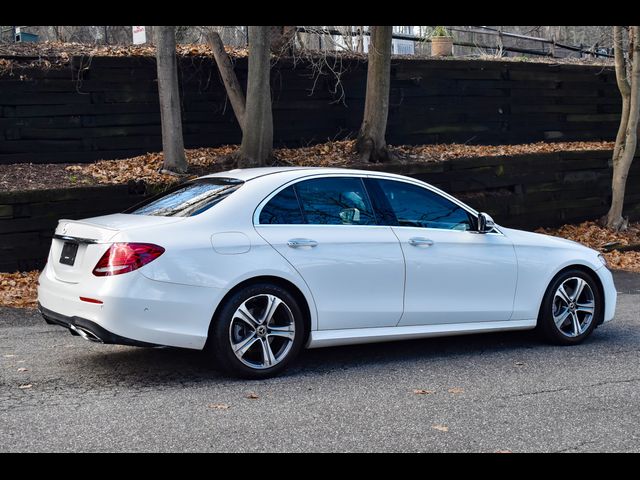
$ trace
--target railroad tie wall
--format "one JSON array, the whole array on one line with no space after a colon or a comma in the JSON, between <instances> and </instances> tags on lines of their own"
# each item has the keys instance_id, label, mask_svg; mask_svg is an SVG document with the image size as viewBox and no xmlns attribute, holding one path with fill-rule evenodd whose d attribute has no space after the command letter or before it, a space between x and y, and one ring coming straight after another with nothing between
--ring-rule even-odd
<instances>
[{"instance_id":1,"label":"railroad tie wall","mask_svg":"<svg viewBox=\"0 0 640 480\"><path fill-rule=\"evenodd\" d=\"M539 141L612 140L619 125L620 101L613 69L608 67L490 60L468 60L394 59L392 63L389 117L387 139L390 144L466 143L473 144L513 144ZM53 68L35 68L3 67L0 71L0 164L28 162L39 163L82 162L129 157L162 149L155 59L151 57L72 57L66 66ZM356 135L362 119L366 86L366 62L354 60L330 60L331 69L340 73L340 82L326 66L320 73L310 62L284 59L273 66L271 79L275 145L292 147ZM240 143L241 134L213 61L205 57L181 57L179 61L185 146L191 148ZM234 61L241 85L246 83L247 61L241 58Z\"/></svg>"}]
</instances>

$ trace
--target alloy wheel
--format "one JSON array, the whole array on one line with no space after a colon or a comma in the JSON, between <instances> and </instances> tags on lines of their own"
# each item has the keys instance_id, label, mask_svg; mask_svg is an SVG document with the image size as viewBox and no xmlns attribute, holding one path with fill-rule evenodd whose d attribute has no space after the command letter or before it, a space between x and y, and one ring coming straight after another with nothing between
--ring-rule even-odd
<instances>
[{"instance_id":1,"label":"alloy wheel","mask_svg":"<svg viewBox=\"0 0 640 480\"><path fill-rule=\"evenodd\" d=\"M285 359L293 345L295 337L295 323L293 313L289 307L283 300L272 294L259 294L247 299L236 309L229 326L229 338L232 350L237 358L244 364L255 369L264 369L273 367Z\"/></svg>"},{"instance_id":2,"label":"alloy wheel","mask_svg":"<svg viewBox=\"0 0 640 480\"><path fill-rule=\"evenodd\" d=\"M577 277L570 277L562 282L555 292L552 307L552 314L554 322L558 330L564 335L571 338L579 336L587 331L593 320L596 307L594 294L592 289L588 282L581 278Z\"/></svg>"}]
</instances>

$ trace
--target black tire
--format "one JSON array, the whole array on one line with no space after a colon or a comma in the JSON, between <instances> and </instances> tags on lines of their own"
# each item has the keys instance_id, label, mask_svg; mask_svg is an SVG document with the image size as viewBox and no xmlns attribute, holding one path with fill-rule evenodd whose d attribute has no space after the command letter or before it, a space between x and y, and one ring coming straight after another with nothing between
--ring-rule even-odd
<instances>
[{"instance_id":1,"label":"black tire","mask_svg":"<svg viewBox=\"0 0 640 480\"><path fill-rule=\"evenodd\" d=\"M572 269L562 272L553 279L548 287L542 302L538 318L537 329L548 342L558 345L576 345L583 342L593 331L602 320L604 311L604 304L601 292L596 281L592 275L582 270ZM573 283L572 278L578 278L584 280L590 288L594 304L594 312L586 329L581 333L575 336L568 335L575 332L575 328L567 322L571 322L571 315L559 328L554 320L554 299L560 286L569 281L569 293L571 293L570 287ZM585 313L579 313L579 318L585 319ZM588 291L579 297L585 300ZM557 305L563 305L562 301L556 300ZM557 308L556 313L562 312L562 308ZM570 302L574 304L579 302Z\"/></svg>"},{"instance_id":2,"label":"black tire","mask_svg":"<svg viewBox=\"0 0 640 480\"><path fill-rule=\"evenodd\" d=\"M210 327L207 348L211 353L223 373L233 376L256 379L268 378L276 375L283 371L297 356L302 348L306 335L306 323L299 305L295 298L289 291L282 287L271 283L256 283L239 290L226 299L214 318ZM260 367L253 367L244 363L237 357L232 348L232 338L236 330L232 330L232 322L234 322L234 329L243 328L244 323L234 319L237 309L246 302L258 302L254 313L260 308L263 297L267 303L267 295L276 297L284 303L288 310L282 305L278 307L274 316L274 322L277 317L286 319L286 323L290 323L295 326L294 337L292 343L285 339L264 337L259 338L247 353L248 358L253 356L258 364L260 352L264 353L262 342L266 341L284 345L291 343L290 348L282 347L282 357L274 366ZM251 337L251 329L246 327L247 338ZM258 336L257 329L253 329L254 338Z\"/></svg>"}]
</instances>

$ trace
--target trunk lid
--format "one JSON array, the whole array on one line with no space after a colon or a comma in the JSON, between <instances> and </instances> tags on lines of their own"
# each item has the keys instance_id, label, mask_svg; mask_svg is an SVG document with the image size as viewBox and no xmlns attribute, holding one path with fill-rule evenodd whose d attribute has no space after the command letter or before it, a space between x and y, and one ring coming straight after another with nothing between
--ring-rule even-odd
<instances>
[{"instance_id":1,"label":"trunk lid","mask_svg":"<svg viewBox=\"0 0 640 480\"><path fill-rule=\"evenodd\" d=\"M71 283L79 283L84 276L91 275L94 267L120 232L172 223L184 220L184 218L136 215L126 214L109 215L80 220L72 220L64 219L60 220L53 237L50 253L49 261L56 278L61 281Z\"/></svg>"}]
</instances>

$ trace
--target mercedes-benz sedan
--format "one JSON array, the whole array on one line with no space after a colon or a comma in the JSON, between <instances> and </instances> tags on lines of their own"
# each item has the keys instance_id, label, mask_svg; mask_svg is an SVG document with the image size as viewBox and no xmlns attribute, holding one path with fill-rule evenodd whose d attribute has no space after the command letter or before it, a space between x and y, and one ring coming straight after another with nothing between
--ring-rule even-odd
<instances>
[{"instance_id":1,"label":"mercedes-benz sedan","mask_svg":"<svg viewBox=\"0 0 640 480\"><path fill-rule=\"evenodd\" d=\"M600 253L571 241L497 226L490 218L427 183L399 175L357 170L294 167L233 170L203 177L181 184L122 213L81 220L60 220L38 288L39 307L47 322L59 324L90 341L142 346L168 346L207 350L226 373L257 378L276 374L290 364L302 348L308 348L458 334L538 328L549 341L565 345L581 343L599 325L613 318L617 298L611 275Z\"/></svg>"}]
</instances>

